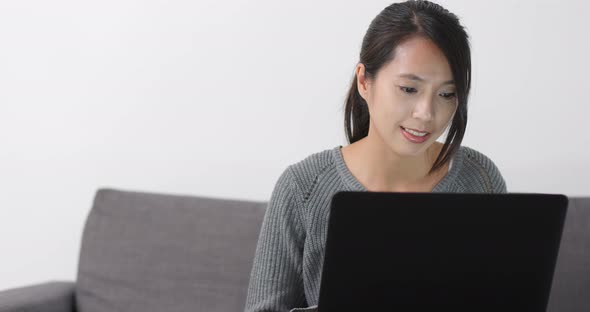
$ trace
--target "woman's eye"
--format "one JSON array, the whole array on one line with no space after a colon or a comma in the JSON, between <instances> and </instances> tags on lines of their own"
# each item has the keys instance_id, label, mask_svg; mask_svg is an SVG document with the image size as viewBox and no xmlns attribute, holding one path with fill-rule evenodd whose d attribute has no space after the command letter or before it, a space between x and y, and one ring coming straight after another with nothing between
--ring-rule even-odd
<instances>
[{"instance_id":1,"label":"woman's eye","mask_svg":"<svg viewBox=\"0 0 590 312\"><path fill-rule=\"evenodd\" d=\"M446 99L451 99L455 97L456 93L442 93L439 95Z\"/></svg>"},{"instance_id":2,"label":"woman's eye","mask_svg":"<svg viewBox=\"0 0 590 312\"><path fill-rule=\"evenodd\" d=\"M418 91L414 88L410 87L406 87L400 86L400 88L403 92L408 93L415 93Z\"/></svg>"}]
</instances>

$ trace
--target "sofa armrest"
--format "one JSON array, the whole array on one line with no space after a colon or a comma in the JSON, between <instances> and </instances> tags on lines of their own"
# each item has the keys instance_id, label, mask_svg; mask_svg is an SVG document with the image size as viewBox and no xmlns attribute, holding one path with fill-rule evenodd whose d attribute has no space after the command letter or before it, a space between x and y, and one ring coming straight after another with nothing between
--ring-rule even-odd
<instances>
[{"instance_id":1,"label":"sofa armrest","mask_svg":"<svg viewBox=\"0 0 590 312\"><path fill-rule=\"evenodd\" d=\"M75 284L72 282L64 282L52 281L50 282L23 287L0 291L0 312L19 312L23 311L30 312L75 312L75 301L74 294Z\"/></svg>"}]
</instances>

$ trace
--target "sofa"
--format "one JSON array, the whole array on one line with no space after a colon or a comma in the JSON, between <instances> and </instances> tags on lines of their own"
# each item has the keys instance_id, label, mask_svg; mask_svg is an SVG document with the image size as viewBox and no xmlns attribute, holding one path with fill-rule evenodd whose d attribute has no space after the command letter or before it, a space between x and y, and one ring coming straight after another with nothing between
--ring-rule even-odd
<instances>
[{"instance_id":1,"label":"sofa","mask_svg":"<svg viewBox=\"0 0 590 312\"><path fill-rule=\"evenodd\" d=\"M249 278L260 228L266 207L266 202L138 192L109 189L99 189L84 225L76 281L51 281L8 290L0 291L0 312L112 312L119 311L134 312L243 311L245 303ZM590 198L571 197L548 308L550 312L590 311Z\"/></svg>"}]
</instances>

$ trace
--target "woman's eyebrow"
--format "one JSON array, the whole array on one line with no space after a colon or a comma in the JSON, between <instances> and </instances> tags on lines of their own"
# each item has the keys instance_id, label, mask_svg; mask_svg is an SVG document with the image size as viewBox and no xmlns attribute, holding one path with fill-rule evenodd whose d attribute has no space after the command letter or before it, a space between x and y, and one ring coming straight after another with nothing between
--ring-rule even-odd
<instances>
[{"instance_id":1,"label":"woman's eyebrow","mask_svg":"<svg viewBox=\"0 0 590 312\"><path fill-rule=\"evenodd\" d=\"M397 77L405 78L416 81L423 82L425 81L425 79L414 74L401 74ZM443 83L443 85L450 85L455 83L454 80L448 80Z\"/></svg>"}]
</instances>

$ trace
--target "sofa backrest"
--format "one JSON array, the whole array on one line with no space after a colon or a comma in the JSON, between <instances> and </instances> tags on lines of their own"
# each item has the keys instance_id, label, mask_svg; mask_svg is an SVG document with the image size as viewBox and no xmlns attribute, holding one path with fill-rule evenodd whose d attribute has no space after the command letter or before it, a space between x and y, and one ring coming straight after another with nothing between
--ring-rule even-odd
<instances>
[{"instance_id":1,"label":"sofa backrest","mask_svg":"<svg viewBox=\"0 0 590 312\"><path fill-rule=\"evenodd\" d=\"M169 312L194 311L243 311L248 283L260 228L266 207L266 202L228 200L200 197L169 195L101 189L97 193L83 232L76 288L76 304L79 312L119 311L134 312L165 311Z\"/></svg>"},{"instance_id":2,"label":"sofa backrest","mask_svg":"<svg viewBox=\"0 0 590 312\"><path fill-rule=\"evenodd\" d=\"M165 311L172 312L197 311L243 311L249 278L259 233L267 203L263 202L229 200L201 197L158 194L101 189L97 193L83 232L76 287L76 300L78 312L120 311L133 312ZM568 210L548 308L549 312L590 311L590 198L570 197Z\"/></svg>"},{"instance_id":3,"label":"sofa backrest","mask_svg":"<svg viewBox=\"0 0 590 312\"><path fill-rule=\"evenodd\" d=\"M548 312L573 312L590 311L590 198L574 197L569 197L569 202L567 214L554 276L548 308Z\"/></svg>"}]
</instances>

